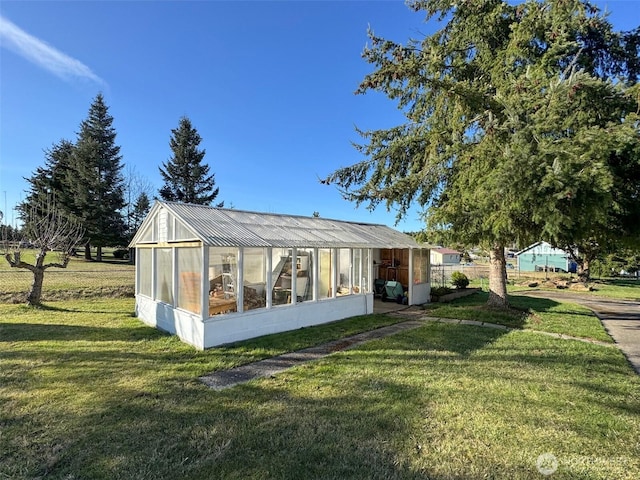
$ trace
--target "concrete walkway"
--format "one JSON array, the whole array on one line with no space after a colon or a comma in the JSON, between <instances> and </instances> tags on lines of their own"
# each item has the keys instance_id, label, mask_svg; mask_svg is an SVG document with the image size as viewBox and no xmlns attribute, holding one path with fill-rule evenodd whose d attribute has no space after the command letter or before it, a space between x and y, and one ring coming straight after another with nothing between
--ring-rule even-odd
<instances>
[{"instance_id":1,"label":"concrete walkway","mask_svg":"<svg viewBox=\"0 0 640 480\"><path fill-rule=\"evenodd\" d=\"M414 329L425 324L419 320L411 320L365 332L333 341L328 343L273 357L226 370L217 371L199 378L206 385L215 390L222 390L253 379L269 377L302 363L321 358L335 352L349 349L373 339L382 338L403 331Z\"/></svg>"},{"instance_id":2,"label":"concrete walkway","mask_svg":"<svg viewBox=\"0 0 640 480\"><path fill-rule=\"evenodd\" d=\"M603 325L638 374L640 374L640 302L636 301L603 298L592 295L563 292L537 290L520 292L516 294L554 300L569 301L580 304L592 310L601 321Z\"/></svg>"}]
</instances>

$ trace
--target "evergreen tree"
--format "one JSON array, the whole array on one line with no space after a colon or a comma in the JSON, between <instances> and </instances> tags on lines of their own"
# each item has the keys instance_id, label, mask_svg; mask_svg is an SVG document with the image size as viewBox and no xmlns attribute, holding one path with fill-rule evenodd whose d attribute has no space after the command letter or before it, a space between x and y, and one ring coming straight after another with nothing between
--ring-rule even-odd
<instances>
[{"instance_id":1,"label":"evergreen tree","mask_svg":"<svg viewBox=\"0 0 640 480\"><path fill-rule=\"evenodd\" d=\"M549 242L565 250L578 266L579 278L586 282L590 277L590 266L595 260L620 251L640 249L640 154L640 142L622 142L613 133L621 128L608 125L612 114L616 123L619 111L608 114L599 110L591 113L600 121L605 120L600 134L602 138L591 137L586 140L593 143L592 150L597 149L604 150L601 156L592 155L590 160L603 162L608 172L597 179L585 178L584 183L600 182L603 177L610 185L605 194L595 198L591 195L587 196L589 189L584 188L580 191L571 191L563 206L565 218L564 227L549 235ZM585 213L584 205L595 204L597 211ZM608 102L615 102L614 98L610 98Z\"/></svg>"},{"instance_id":2,"label":"evergreen tree","mask_svg":"<svg viewBox=\"0 0 640 480\"><path fill-rule=\"evenodd\" d=\"M98 94L90 107L87 118L81 123L75 148L71 160L72 167L65 181L73 194L73 214L79 218L85 229L88 241L85 247L85 258L91 259L90 245L97 246L97 260L102 261L102 247L124 244L125 226L121 211L124 206L122 166L119 146L115 144L116 132L112 125L114 119L109 113L102 94Z\"/></svg>"},{"instance_id":3,"label":"evergreen tree","mask_svg":"<svg viewBox=\"0 0 640 480\"><path fill-rule=\"evenodd\" d=\"M170 147L173 153L172 157L159 168L164 184L159 193L163 200L205 205L211 205L218 195L220 189L215 187L215 174L209 174L209 165L202 163L206 151L198 148L201 141L200 136L187 117L181 117L178 128L172 130L172 136L170 140ZM221 208L225 202L220 202L217 206Z\"/></svg>"},{"instance_id":4,"label":"evergreen tree","mask_svg":"<svg viewBox=\"0 0 640 480\"><path fill-rule=\"evenodd\" d=\"M32 219L40 209L54 198L59 210L70 214L73 202L73 195L66 183L70 168L70 162L75 146L67 140L62 140L45 151L45 162L43 167L38 167L31 177L25 179L30 186L24 201L16 207L23 224Z\"/></svg>"},{"instance_id":5,"label":"evergreen tree","mask_svg":"<svg viewBox=\"0 0 640 480\"><path fill-rule=\"evenodd\" d=\"M151 203L148 195L143 191L138 197L134 205L132 213L132 221L131 230L134 234L139 228L149 211L151 207Z\"/></svg>"},{"instance_id":6,"label":"evergreen tree","mask_svg":"<svg viewBox=\"0 0 640 480\"><path fill-rule=\"evenodd\" d=\"M530 0L517 5L501 0L413 0L408 3L414 11L426 11L426 18L446 22L439 31L421 40L411 40L405 45L370 34L371 43L362 56L376 68L362 82L357 93L378 90L397 102L408 119L404 124L384 130L360 131L366 143L357 147L368 159L335 172L323 181L339 185L345 198L374 207L381 203L398 207L400 218L415 201L427 209L427 226L465 244L486 246L490 253L489 305L507 306L505 245L546 239L555 244L568 237L577 245L599 236L616 220L627 228L637 216L625 195L638 191L638 92L632 86L638 78L640 31L617 33L597 8L583 0ZM623 171L634 174L624 191L618 191ZM615 168L616 161L629 168ZM620 231L627 236L629 228Z\"/></svg>"}]
</instances>

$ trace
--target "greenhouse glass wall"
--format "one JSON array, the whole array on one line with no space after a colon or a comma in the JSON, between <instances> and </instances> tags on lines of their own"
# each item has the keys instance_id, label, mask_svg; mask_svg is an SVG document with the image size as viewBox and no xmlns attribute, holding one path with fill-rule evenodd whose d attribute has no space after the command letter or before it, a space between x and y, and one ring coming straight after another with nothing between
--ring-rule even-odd
<instances>
[{"instance_id":1,"label":"greenhouse glass wall","mask_svg":"<svg viewBox=\"0 0 640 480\"><path fill-rule=\"evenodd\" d=\"M388 258L392 258L393 268L402 272L407 304L425 304L429 298L428 260L429 252L410 237L386 226L326 219L250 212L168 202L156 202L129 246L136 248L136 314L145 323L177 335L184 341L198 348L205 348L259 336L337 320L352 316L373 313L375 279Z\"/></svg>"}]
</instances>

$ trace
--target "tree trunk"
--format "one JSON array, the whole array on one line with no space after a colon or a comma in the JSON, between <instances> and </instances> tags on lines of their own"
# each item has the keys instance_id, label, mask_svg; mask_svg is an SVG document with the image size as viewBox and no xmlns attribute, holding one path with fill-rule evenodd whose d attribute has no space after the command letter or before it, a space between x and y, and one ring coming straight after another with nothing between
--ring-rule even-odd
<instances>
[{"instance_id":1,"label":"tree trunk","mask_svg":"<svg viewBox=\"0 0 640 480\"><path fill-rule=\"evenodd\" d=\"M96 260L99 262L103 261L102 260L102 248L101 246L97 246L96 249L97 251L96 256Z\"/></svg>"},{"instance_id":2,"label":"tree trunk","mask_svg":"<svg viewBox=\"0 0 640 480\"><path fill-rule=\"evenodd\" d=\"M88 241L85 245L85 260L91 261L92 259L91 250L91 246L89 242Z\"/></svg>"},{"instance_id":3,"label":"tree trunk","mask_svg":"<svg viewBox=\"0 0 640 480\"><path fill-rule=\"evenodd\" d=\"M506 261L504 253L504 247L501 245L494 245L490 250L489 285L489 297L487 303L488 306L503 308L508 308L508 303L506 281L507 277L506 272Z\"/></svg>"},{"instance_id":4,"label":"tree trunk","mask_svg":"<svg viewBox=\"0 0 640 480\"><path fill-rule=\"evenodd\" d=\"M578 263L578 269L577 273L578 275L578 279L581 283L585 283L589 282L590 278L590 261L588 258L584 257L580 263Z\"/></svg>"},{"instance_id":5,"label":"tree trunk","mask_svg":"<svg viewBox=\"0 0 640 480\"><path fill-rule=\"evenodd\" d=\"M31 306L35 306L40 305L41 301L42 290L44 277L45 268L36 268L32 271L34 276L32 285L27 297L27 304Z\"/></svg>"}]
</instances>

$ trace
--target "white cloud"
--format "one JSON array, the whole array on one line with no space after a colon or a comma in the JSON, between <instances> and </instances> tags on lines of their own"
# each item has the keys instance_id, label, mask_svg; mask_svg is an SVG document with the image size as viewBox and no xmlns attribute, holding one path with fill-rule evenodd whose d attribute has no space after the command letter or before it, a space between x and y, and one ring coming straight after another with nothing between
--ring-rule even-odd
<instances>
[{"instance_id":1,"label":"white cloud","mask_svg":"<svg viewBox=\"0 0 640 480\"><path fill-rule=\"evenodd\" d=\"M78 60L71 57L49 45L45 42L29 34L4 17L0 16L0 46L7 48L37 65L65 80L75 78L88 79L104 86L105 82L91 71L91 69Z\"/></svg>"}]
</instances>

